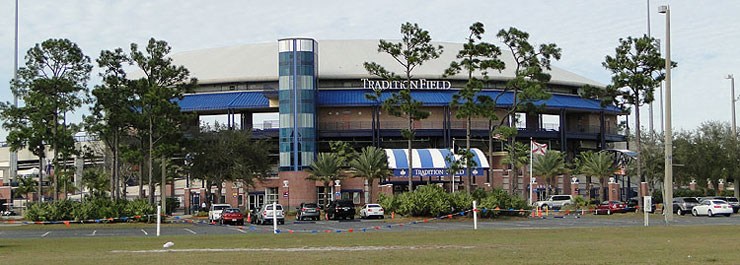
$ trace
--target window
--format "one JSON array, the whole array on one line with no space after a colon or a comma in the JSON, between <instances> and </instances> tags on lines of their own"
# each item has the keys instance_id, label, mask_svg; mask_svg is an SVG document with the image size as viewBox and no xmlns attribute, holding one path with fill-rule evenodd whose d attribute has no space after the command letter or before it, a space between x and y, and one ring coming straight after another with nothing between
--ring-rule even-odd
<instances>
[{"instance_id":1,"label":"window","mask_svg":"<svg viewBox=\"0 0 740 265\"><path fill-rule=\"evenodd\" d=\"M323 186L321 187L316 187L317 197L317 201L319 205L326 205L325 193L324 192L324 188Z\"/></svg>"},{"instance_id":2,"label":"window","mask_svg":"<svg viewBox=\"0 0 740 265\"><path fill-rule=\"evenodd\" d=\"M278 200L278 188L276 187L269 187L267 188L266 189L266 203L271 204L269 203L277 202Z\"/></svg>"},{"instance_id":3,"label":"window","mask_svg":"<svg viewBox=\"0 0 740 265\"><path fill-rule=\"evenodd\" d=\"M243 195L241 194L239 194L238 197L238 205L244 205Z\"/></svg>"},{"instance_id":4,"label":"window","mask_svg":"<svg viewBox=\"0 0 740 265\"><path fill-rule=\"evenodd\" d=\"M342 200L353 200L351 201L355 204L360 204L360 192L342 192L341 197Z\"/></svg>"}]
</instances>

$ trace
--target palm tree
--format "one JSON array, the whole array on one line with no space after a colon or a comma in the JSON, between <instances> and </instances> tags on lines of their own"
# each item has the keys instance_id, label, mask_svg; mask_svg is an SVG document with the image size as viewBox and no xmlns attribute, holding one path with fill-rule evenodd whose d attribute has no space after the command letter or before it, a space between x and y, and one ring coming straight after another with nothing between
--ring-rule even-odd
<instances>
[{"instance_id":1,"label":"palm tree","mask_svg":"<svg viewBox=\"0 0 740 265\"><path fill-rule=\"evenodd\" d=\"M342 179L341 171L342 161L337 154L331 153L320 153L312 163L310 168L307 170L309 173L308 180L322 181L324 185L325 203L328 203L329 193L328 191L330 183L336 180Z\"/></svg>"},{"instance_id":2,"label":"palm tree","mask_svg":"<svg viewBox=\"0 0 740 265\"><path fill-rule=\"evenodd\" d=\"M110 187L110 179L106 175L106 174L103 170L95 168L91 168L84 170L82 178L82 184L85 188L89 189L93 197L104 196L106 191L109 191Z\"/></svg>"},{"instance_id":3,"label":"palm tree","mask_svg":"<svg viewBox=\"0 0 740 265\"><path fill-rule=\"evenodd\" d=\"M518 142L514 142L514 144L506 146L506 156L502 158L501 163L504 164L508 164L512 166L512 173L510 176L509 181L512 189L512 193L515 193L518 187L518 183L517 178L521 172L524 166L528 165L529 159L528 157L529 153L529 148L526 144Z\"/></svg>"},{"instance_id":4,"label":"palm tree","mask_svg":"<svg viewBox=\"0 0 740 265\"><path fill-rule=\"evenodd\" d=\"M382 149L371 146L363 148L361 154L356 158L350 162L350 166L355 172L354 177L360 177L365 179L368 183L368 192L369 196L368 200L370 204L373 202L372 196L373 192L372 190L375 179L379 179L390 175L391 173L388 167L388 164L386 152Z\"/></svg>"},{"instance_id":5,"label":"palm tree","mask_svg":"<svg viewBox=\"0 0 740 265\"><path fill-rule=\"evenodd\" d=\"M37 181L33 180L34 179L30 176L20 177L19 175L19 184L15 191L17 194L21 194L25 195L26 205L28 202L30 192L31 193L36 192L37 185Z\"/></svg>"},{"instance_id":6,"label":"palm tree","mask_svg":"<svg viewBox=\"0 0 740 265\"><path fill-rule=\"evenodd\" d=\"M614 175L614 172L618 169L612 155L604 151L596 152L588 151L580 154L580 157L576 159L577 168L579 172L588 176L593 176L600 179L601 192L600 193L600 200L604 202L607 198L603 188L607 187L608 178Z\"/></svg>"},{"instance_id":7,"label":"palm tree","mask_svg":"<svg viewBox=\"0 0 740 265\"><path fill-rule=\"evenodd\" d=\"M561 152L553 150L549 150L543 155L538 155L533 164L533 172L535 175L544 177L546 182L546 196L550 196L550 188L553 180L556 176L564 174L568 171L565 164L565 160L563 155Z\"/></svg>"}]
</instances>

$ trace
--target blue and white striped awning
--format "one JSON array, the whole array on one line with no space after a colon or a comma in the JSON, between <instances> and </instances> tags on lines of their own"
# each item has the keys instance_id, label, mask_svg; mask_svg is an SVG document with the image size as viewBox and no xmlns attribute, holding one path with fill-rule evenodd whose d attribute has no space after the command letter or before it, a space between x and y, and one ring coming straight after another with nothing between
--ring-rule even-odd
<instances>
[{"instance_id":1,"label":"blue and white striped awning","mask_svg":"<svg viewBox=\"0 0 740 265\"><path fill-rule=\"evenodd\" d=\"M449 168L450 164L445 158L451 156L456 159L460 159L459 155L454 155L451 149L412 149L412 162L413 176L444 176L448 175L446 170ZM388 159L389 168L394 171L394 175L399 176L406 176L408 168L408 149L385 149ZM481 150L472 147L471 151L474 155L473 160L476 164L472 170L472 175L482 175L489 166L486 156ZM464 174L464 170L456 174L460 175Z\"/></svg>"}]
</instances>

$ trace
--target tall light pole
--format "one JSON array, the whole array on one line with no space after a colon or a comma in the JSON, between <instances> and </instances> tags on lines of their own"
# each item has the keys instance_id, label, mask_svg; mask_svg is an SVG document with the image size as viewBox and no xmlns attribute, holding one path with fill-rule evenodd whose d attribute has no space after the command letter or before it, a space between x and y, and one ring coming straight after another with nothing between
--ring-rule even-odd
<instances>
[{"instance_id":1,"label":"tall light pole","mask_svg":"<svg viewBox=\"0 0 740 265\"><path fill-rule=\"evenodd\" d=\"M15 31L14 54L14 66L13 70L14 72L13 77L14 81L18 79L18 75L17 71L18 67L18 0L15 0ZM10 170L9 174L11 178L17 176L18 164L18 159L16 151L10 151ZM14 92L14 107L18 107L18 97Z\"/></svg>"},{"instance_id":2,"label":"tall light pole","mask_svg":"<svg viewBox=\"0 0 740 265\"><path fill-rule=\"evenodd\" d=\"M655 134L654 128L654 109L653 105L654 100L649 103L649 129L651 137ZM647 0L647 36L651 38L650 11L650 0Z\"/></svg>"},{"instance_id":3,"label":"tall light pole","mask_svg":"<svg viewBox=\"0 0 740 265\"><path fill-rule=\"evenodd\" d=\"M737 141L736 143L737 137L736 125L735 102L738 100L735 98L734 87L734 77L731 73L725 78L731 80L731 95L732 109L731 107L732 113L732 130L733 151L732 149L733 154L737 155ZM737 172L733 172L734 196L735 197L740 197L740 180L737 176Z\"/></svg>"},{"instance_id":4,"label":"tall light pole","mask_svg":"<svg viewBox=\"0 0 740 265\"><path fill-rule=\"evenodd\" d=\"M666 18L666 38L665 77L665 161L664 192L664 202L663 211L666 223L669 223L673 221L673 207L672 203L673 195L672 146L671 103L671 69L672 65L670 57L670 9L668 5L659 6L659 13L665 14Z\"/></svg>"}]
</instances>

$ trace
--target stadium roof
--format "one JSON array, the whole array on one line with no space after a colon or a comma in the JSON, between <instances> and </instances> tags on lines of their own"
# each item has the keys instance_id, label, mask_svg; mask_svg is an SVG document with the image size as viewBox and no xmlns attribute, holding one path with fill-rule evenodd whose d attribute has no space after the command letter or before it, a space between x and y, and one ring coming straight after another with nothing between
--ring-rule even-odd
<instances>
[{"instance_id":1,"label":"stadium roof","mask_svg":"<svg viewBox=\"0 0 740 265\"><path fill-rule=\"evenodd\" d=\"M244 91L240 92L196 94L185 95L178 103L182 110L198 112L249 109L262 109L269 108L269 101L262 91ZM339 90L318 90L318 106L348 107L353 106L371 106L376 103L369 100L364 96L371 90L355 89L343 89ZM538 102L534 104L545 104L545 109L561 109L597 112L602 110L615 113L622 112L614 106L608 106L602 109L599 101L586 99L573 95L552 94L550 99ZM457 90L418 90L412 92L413 98L423 102L425 106L448 106ZM512 105L513 94L507 91L499 100L498 105L503 107ZM495 97L500 92L495 91L484 91L479 94ZM384 91L381 100L387 99L393 91Z\"/></svg>"},{"instance_id":2,"label":"stadium roof","mask_svg":"<svg viewBox=\"0 0 740 265\"><path fill-rule=\"evenodd\" d=\"M198 77L200 84L208 84L257 81L278 81L278 54L277 41L271 43L253 44L207 49L176 53L171 56L176 64L183 65L189 69L193 77ZM389 55L377 52L378 40L318 40L319 65L318 78L323 79L351 79L372 78L363 67L363 62L376 62L386 67L391 71L398 73L403 72L397 62ZM443 46L444 50L440 58L427 62L413 71L414 78L437 79L442 79L442 75L462 47L462 43L446 43L434 43ZM552 77L551 83L572 86L592 85L603 86L603 84L557 67L552 67L550 73ZM489 72L489 78L493 80L509 80L515 74L511 66L501 72ZM502 59L508 67L514 64L513 58L510 53L504 52ZM467 74L460 74L447 79L467 79Z\"/></svg>"}]
</instances>

